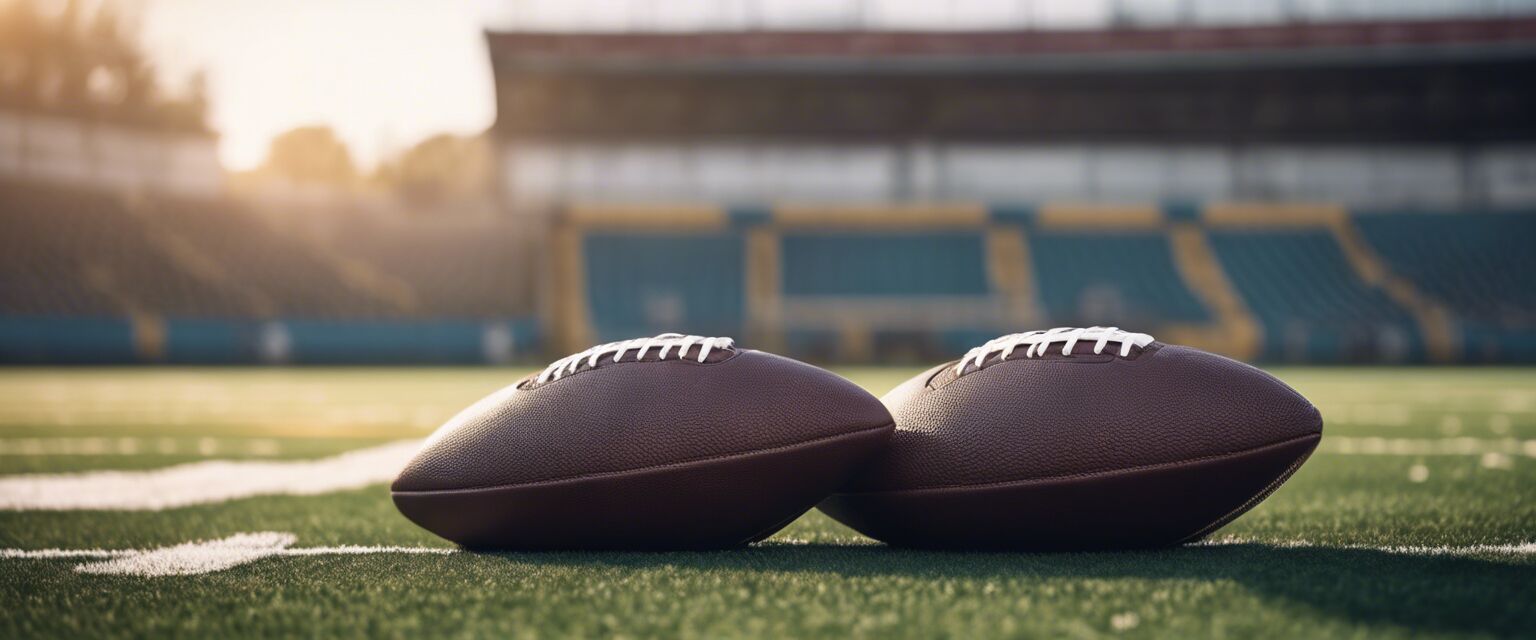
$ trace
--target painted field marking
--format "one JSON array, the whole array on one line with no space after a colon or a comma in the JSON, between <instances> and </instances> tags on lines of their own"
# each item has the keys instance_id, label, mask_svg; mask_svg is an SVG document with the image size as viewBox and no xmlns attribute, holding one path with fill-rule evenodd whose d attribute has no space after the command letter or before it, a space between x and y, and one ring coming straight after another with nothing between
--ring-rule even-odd
<instances>
[{"instance_id":1,"label":"painted field marking","mask_svg":"<svg viewBox=\"0 0 1536 640\"><path fill-rule=\"evenodd\" d=\"M96 549L74 550L50 549L34 550L0 549L0 559L19 560L92 560L73 567L76 572L103 575L123 575L147 577L200 575L225 570L271 557L305 557L339 555L411 554L418 555L446 555L460 553L459 549L442 547L350 546L291 548L296 539L295 534L279 532L255 532L238 534L217 540L192 542L154 549L136 550L108 550ZM1266 542L1232 538L1190 544L1194 547L1216 547L1238 545L1253 545L1277 548L1308 548L1365 550L1402 555L1429 556L1524 556L1536 554L1536 542L1500 545L1426 546L1321 545L1304 541ZM781 541L769 540L767 544L772 545Z\"/></svg>"},{"instance_id":2,"label":"painted field marking","mask_svg":"<svg viewBox=\"0 0 1536 640\"><path fill-rule=\"evenodd\" d=\"M60 474L29 474L0 476L0 511L44 510L55 511L92 510L125 511L155 511L267 495L315 495L352 490L390 481L419 448L421 440L404 440L315 460L210 460L144 471L101 471ZM1437 456L1480 456L1486 468L1509 468L1514 457L1536 458L1536 440L1459 438L1399 438L1324 436L1318 453L1334 455ZM43 452L57 450L52 445L28 444L27 448ZM89 445L92 452L108 441Z\"/></svg>"},{"instance_id":3,"label":"painted field marking","mask_svg":"<svg viewBox=\"0 0 1536 640\"><path fill-rule=\"evenodd\" d=\"M289 548L298 539L294 534L278 532L239 533L219 540L195 541L167 547L142 550L66 550L58 549L28 550L0 549L0 559L84 559L95 560L74 566L75 572L105 575L164 576L205 574L228 569L270 557L299 557L329 555L412 554L445 555L457 551L450 548L374 546L350 546Z\"/></svg>"},{"instance_id":4,"label":"painted field marking","mask_svg":"<svg viewBox=\"0 0 1536 640\"><path fill-rule=\"evenodd\" d=\"M129 456L150 454L171 455L194 455L206 457L222 454L241 454L257 457L272 457L282 453L280 440L269 438L246 438L242 439L201 437L196 438L156 437L32 437L28 438L0 438L0 456Z\"/></svg>"},{"instance_id":5,"label":"painted field marking","mask_svg":"<svg viewBox=\"0 0 1536 640\"><path fill-rule=\"evenodd\" d=\"M316 495L356 489L390 481L421 446L419 440L407 440L361 449L322 459L286 461L237 461L211 460L146 471L102 471L68 474L37 474L0 476L0 510L79 510L154 511L266 495Z\"/></svg>"},{"instance_id":6,"label":"painted field marking","mask_svg":"<svg viewBox=\"0 0 1536 640\"><path fill-rule=\"evenodd\" d=\"M1319 448L1319 453L1350 455L1433 456L1446 455L1482 456L1493 454L1536 458L1536 440L1521 440L1512 438L1494 439L1483 439L1467 437L1441 438L1397 438L1330 436L1325 433Z\"/></svg>"},{"instance_id":7,"label":"painted field marking","mask_svg":"<svg viewBox=\"0 0 1536 640\"><path fill-rule=\"evenodd\" d=\"M179 545L135 553L129 553L109 559L77 565L75 571L89 574L150 576L193 575L215 572L246 564L275 554L296 541L296 535L285 533L262 532L238 534L220 540L190 542Z\"/></svg>"},{"instance_id":8,"label":"painted field marking","mask_svg":"<svg viewBox=\"0 0 1536 640\"><path fill-rule=\"evenodd\" d=\"M1495 545L1485 544L1458 546L1410 545L1338 545L1320 544L1302 540L1275 542L1231 537L1193 543L1188 546L1209 547L1216 547L1242 545L1252 545L1279 548L1362 550L1402 555L1427 556L1472 556L1485 555L1508 556L1523 556L1536 554L1536 542Z\"/></svg>"}]
</instances>

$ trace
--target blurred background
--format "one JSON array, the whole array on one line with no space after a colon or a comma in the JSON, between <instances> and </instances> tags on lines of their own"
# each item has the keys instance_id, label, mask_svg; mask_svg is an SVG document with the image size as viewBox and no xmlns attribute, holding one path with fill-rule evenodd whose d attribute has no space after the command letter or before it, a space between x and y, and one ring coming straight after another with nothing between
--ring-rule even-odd
<instances>
[{"instance_id":1,"label":"blurred background","mask_svg":"<svg viewBox=\"0 0 1536 640\"><path fill-rule=\"evenodd\" d=\"M735 336L747 345L818 361L911 363L949 358L998 334L1063 325L1113 325L1255 361L1325 363L1536 363L1536 0L1215 0L683 1L332 2L205 0L0 0L0 363L460 364L540 361L601 342L671 331Z\"/></svg>"}]
</instances>

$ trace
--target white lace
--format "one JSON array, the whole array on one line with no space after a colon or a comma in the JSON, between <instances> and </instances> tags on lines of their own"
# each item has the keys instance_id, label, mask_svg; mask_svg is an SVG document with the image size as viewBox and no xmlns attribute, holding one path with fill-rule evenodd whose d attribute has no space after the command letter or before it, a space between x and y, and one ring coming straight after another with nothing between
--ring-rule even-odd
<instances>
[{"instance_id":1,"label":"white lace","mask_svg":"<svg viewBox=\"0 0 1536 640\"><path fill-rule=\"evenodd\" d=\"M1129 355L1132 346L1144 347L1155 340L1151 335L1123 331L1115 327L1097 327L1081 328L1060 327L1051 329L1007 335L994 339L979 347L970 350L954 369L957 375L963 372L967 364L974 364L979 368L989 355L1002 351L1001 359L1007 359L1017 347L1027 345L1025 358L1031 358L1045 354L1050 344L1063 341L1061 354L1068 357L1077 343L1083 340L1095 340L1094 354L1102 353L1108 342L1116 342L1120 344L1119 356L1124 357Z\"/></svg>"},{"instance_id":2,"label":"white lace","mask_svg":"<svg viewBox=\"0 0 1536 640\"><path fill-rule=\"evenodd\" d=\"M703 362L712 350L732 348L733 340L727 337L706 337L673 333L666 333L654 337L615 342L595 346L579 353L560 359L549 365L536 379L536 383L543 383L575 372L584 359L589 367L594 367L603 356L613 353L613 362L619 362L628 351L637 350L634 360L639 361L651 348L660 348L659 359L665 360L669 351L675 347L678 360L682 359L689 348L696 344L700 345L698 361Z\"/></svg>"}]
</instances>

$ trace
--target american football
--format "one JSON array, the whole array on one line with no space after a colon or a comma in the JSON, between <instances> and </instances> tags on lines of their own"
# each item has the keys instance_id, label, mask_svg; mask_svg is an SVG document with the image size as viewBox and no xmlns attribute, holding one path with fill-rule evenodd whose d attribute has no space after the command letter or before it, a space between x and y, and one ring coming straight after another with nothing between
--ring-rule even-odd
<instances>
[{"instance_id":1,"label":"american football","mask_svg":"<svg viewBox=\"0 0 1536 640\"><path fill-rule=\"evenodd\" d=\"M663 638L727 640L1536 638L1536 98L1536 0L0 0L0 640L184 638Z\"/></svg>"},{"instance_id":2,"label":"american football","mask_svg":"<svg viewBox=\"0 0 1536 640\"><path fill-rule=\"evenodd\" d=\"M699 549L736 547L768 537L812 507L851 475L857 465L885 444L893 432L892 418L876 398L851 382L822 369L764 352L736 348L731 339L664 334L655 337L610 343L558 360L542 371L485 398L445 423L391 485L395 503L408 518L438 535L471 548L548 549Z\"/></svg>"},{"instance_id":3,"label":"american football","mask_svg":"<svg viewBox=\"0 0 1536 640\"><path fill-rule=\"evenodd\" d=\"M963 358L926 371L889 392L883 399L896 419L897 433L885 455L819 508L864 534L894 545L937 548L1060 549L1140 548L1171 545L1200 539L1255 506L1299 468L1321 440L1322 421L1318 410L1291 388L1263 371L1227 358L1111 327L1063 328L1007 335L971 350Z\"/></svg>"}]
</instances>

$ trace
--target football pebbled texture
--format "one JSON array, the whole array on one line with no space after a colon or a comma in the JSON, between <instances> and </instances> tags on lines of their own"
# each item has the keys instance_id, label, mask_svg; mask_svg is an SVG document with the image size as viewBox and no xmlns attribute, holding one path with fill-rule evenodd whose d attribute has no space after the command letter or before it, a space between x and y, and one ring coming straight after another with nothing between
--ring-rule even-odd
<instances>
[{"instance_id":1,"label":"football pebbled texture","mask_svg":"<svg viewBox=\"0 0 1536 640\"><path fill-rule=\"evenodd\" d=\"M882 398L896 419L897 431L888 449L818 508L851 528L892 545L928 548L975 549L1074 550L1159 547L1198 540L1252 508L1299 468L1321 440L1321 415L1305 398L1269 374L1246 364L1192 348L1155 342L1151 336L1096 327L1033 332L998 338L960 360L933 368L901 385Z\"/></svg>"},{"instance_id":2,"label":"football pebbled texture","mask_svg":"<svg viewBox=\"0 0 1536 640\"><path fill-rule=\"evenodd\" d=\"M710 549L739 546L765 538L798 517L847 480L856 467L884 447L893 432L892 419L880 401L856 385L828 371L774 354L736 348L729 339L666 334L657 337L603 345L556 362L548 369L493 394L455 416L432 435L391 486L394 503L407 518L438 535L473 549Z\"/></svg>"}]
</instances>

